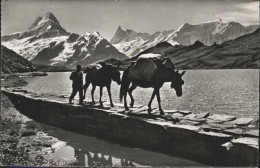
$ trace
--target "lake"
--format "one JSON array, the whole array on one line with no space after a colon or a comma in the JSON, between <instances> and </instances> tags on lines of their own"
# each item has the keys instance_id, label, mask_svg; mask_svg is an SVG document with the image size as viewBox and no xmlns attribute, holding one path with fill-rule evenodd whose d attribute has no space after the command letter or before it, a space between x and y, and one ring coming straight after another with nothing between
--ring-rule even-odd
<instances>
[{"instance_id":1,"label":"lake","mask_svg":"<svg viewBox=\"0 0 260 168\"><path fill-rule=\"evenodd\" d=\"M183 93L182 97L177 97L174 90L170 88L170 83L165 83L161 90L161 100L163 109L187 110L192 111L195 113L208 112L211 114L222 114L233 115L239 117L254 117L259 118L259 70L247 70L241 69L239 70L188 70L183 78L185 82L183 88ZM55 95L59 96L64 95L70 95L72 90L72 82L69 80L70 72L52 72L47 74L49 76L30 78L26 79L29 84L23 88L38 94ZM147 105L153 90L152 88L146 89L138 87L133 93L135 100L135 104ZM119 92L120 86L113 82L112 83L112 95L113 101L119 103ZM91 87L90 85L87 92L86 101L91 101L91 94L90 96ZM106 89L103 89L103 101L109 100ZM95 97L96 102L98 102L99 96L99 88L96 88ZM151 107L159 107L156 98L155 98ZM129 95L128 97L128 105L130 102Z\"/></svg>"}]
</instances>

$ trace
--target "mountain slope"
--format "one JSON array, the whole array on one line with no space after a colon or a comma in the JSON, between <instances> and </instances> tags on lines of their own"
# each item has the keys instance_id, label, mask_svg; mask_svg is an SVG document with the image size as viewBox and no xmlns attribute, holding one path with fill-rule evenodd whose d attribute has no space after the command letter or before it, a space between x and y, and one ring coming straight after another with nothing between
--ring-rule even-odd
<instances>
[{"instance_id":1,"label":"mountain slope","mask_svg":"<svg viewBox=\"0 0 260 168\"><path fill-rule=\"evenodd\" d=\"M94 34L87 33L81 36L77 34L73 33L68 33L60 24L56 17L51 13L47 13L43 18L39 17L30 27L27 31L19 33L15 33L8 36L2 36L2 43L6 46L34 63L40 64L51 65L59 65L73 66L77 64L90 64L97 61L104 59L112 58L122 60L129 58L121 53L105 39L101 37L99 33L95 32Z\"/></svg>"},{"instance_id":2,"label":"mountain slope","mask_svg":"<svg viewBox=\"0 0 260 168\"><path fill-rule=\"evenodd\" d=\"M120 26L115 35L112 39L111 42L120 52L124 53L129 56L134 56L143 51L161 42L166 41L173 45L179 44L184 45L192 45L194 42L199 41L206 45L212 45L215 43L219 44L226 41L231 40L243 35L254 32L258 27L257 25L244 26L239 23L233 22L224 22L221 20L217 20L215 21L193 25L186 23L180 26L177 30L173 30L161 32L157 32L151 35L148 34L144 37L141 36L141 33L137 33L132 30L123 30Z\"/></svg>"},{"instance_id":3,"label":"mountain slope","mask_svg":"<svg viewBox=\"0 0 260 168\"><path fill-rule=\"evenodd\" d=\"M150 53L160 54L171 59L177 69L224 69L253 68L259 68L260 50L260 32L258 28L255 32L239 37L233 40L227 41L221 44L217 44L210 46L205 46L202 42L196 41L193 45L187 46L183 46L179 45L177 46L173 46L167 42L163 42L142 52L135 57L127 61L119 62L121 63L116 62L116 65L120 64L125 67L129 66L131 61L135 61L139 56L143 54Z\"/></svg>"},{"instance_id":4,"label":"mountain slope","mask_svg":"<svg viewBox=\"0 0 260 168\"><path fill-rule=\"evenodd\" d=\"M1 45L1 71L4 73L24 72L36 71L36 69L32 63L26 59L19 55L13 51L9 49L4 46Z\"/></svg>"},{"instance_id":5,"label":"mountain slope","mask_svg":"<svg viewBox=\"0 0 260 168\"><path fill-rule=\"evenodd\" d=\"M116 59L121 60L127 59L128 57L121 53L114 47L105 39L99 35L96 31L94 34L87 33L81 36L74 34L72 34L68 37L62 41L50 43L50 46L45 48L38 53L32 60L33 63L51 65L61 65L74 66L77 64L87 65L101 60L112 58Z\"/></svg>"}]
</instances>

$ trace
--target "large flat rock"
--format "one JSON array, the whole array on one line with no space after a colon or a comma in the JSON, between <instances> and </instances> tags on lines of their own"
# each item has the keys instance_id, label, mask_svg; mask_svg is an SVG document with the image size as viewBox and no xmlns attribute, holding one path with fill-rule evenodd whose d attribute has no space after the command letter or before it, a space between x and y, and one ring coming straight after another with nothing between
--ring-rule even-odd
<instances>
[{"instance_id":1,"label":"large flat rock","mask_svg":"<svg viewBox=\"0 0 260 168\"><path fill-rule=\"evenodd\" d=\"M245 137L241 138L235 139L231 141L233 144L241 144L253 147L258 149L259 147L258 138L254 138Z\"/></svg>"},{"instance_id":2,"label":"large flat rock","mask_svg":"<svg viewBox=\"0 0 260 168\"><path fill-rule=\"evenodd\" d=\"M244 136L251 137L259 137L259 130L253 129L255 130L248 130L241 134Z\"/></svg>"},{"instance_id":3,"label":"large flat rock","mask_svg":"<svg viewBox=\"0 0 260 168\"><path fill-rule=\"evenodd\" d=\"M233 122L237 125L240 126L244 126L248 125L254 120L256 119L254 118L241 118L237 119Z\"/></svg>"},{"instance_id":4,"label":"large flat rock","mask_svg":"<svg viewBox=\"0 0 260 168\"><path fill-rule=\"evenodd\" d=\"M204 116L200 117L202 116L198 116L197 114L190 114L188 115L184 116L186 117L182 117L187 120L193 121L201 123L206 121L206 119L205 118L201 118Z\"/></svg>"},{"instance_id":5,"label":"large flat rock","mask_svg":"<svg viewBox=\"0 0 260 168\"><path fill-rule=\"evenodd\" d=\"M203 129L210 130L219 130L219 131L228 129L232 129L237 127L235 124L228 122L224 123L209 123L202 126Z\"/></svg>"},{"instance_id":6,"label":"large flat rock","mask_svg":"<svg viewBox=\"0 0 260 168\"><path fill-rule=\"evenodd\" d=\"M187 115L193 113L191 111L181 110L182 111L178 110L164 110L165 113L179 113L183 115Z\"/></svg>"},{"instance_id":7,"label":"large flat rock","mask_svg":"<svg viewBox=\"0 0 260 168\"><path fill-rule=\"evenodd\" d=\"M231 129L227 129L223 131L224 133L238 136L242 134L243 130L239 128L235 128Z\"/></svg>"},{"instance_id":8,"label":"large flat rock","mask_svg":"<svg viewBox=\"0 0 260 168\"><path fill-rule=\"evenodd\" d=\"M212 115L207 117L207 119L218 122L223 122L232 121L236 119L236 117L234 116L226 115L214 114Z\"/></svg>"}]
</instances>

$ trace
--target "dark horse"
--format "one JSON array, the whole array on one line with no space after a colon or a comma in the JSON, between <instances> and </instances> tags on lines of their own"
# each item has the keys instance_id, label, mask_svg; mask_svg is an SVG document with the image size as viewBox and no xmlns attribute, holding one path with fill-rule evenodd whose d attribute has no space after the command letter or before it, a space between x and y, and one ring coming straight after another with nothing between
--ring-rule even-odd
<instances>
[{"instance_id":1,"label":"dark horse","mask_svg":"<svg viewBox=\"0 0 260 168\"><path fill-rule=\"evenodd\" d=\"M110 100L110 103L111 107L114 107L112 100L111 93L111 84L112 80L116 82L117 82L118 86L121 82L119 68L118 66L117 68L111 65L104 62L100 62L87 67L84 73L86 73L84 89L84 99L86 95L86 91L90 83L92 84L92 89L91 93L92 97L92 103L95 104L94 97L94 93L96 86L100 86L100 97L99 101L101 106L103 106L102 101L102 93L103 87L106 87L107 89Z\"/></svg>"},{"instance_id":2,"label":"dark horse","mask_svg":"<svg viewBox=\"0 0 260 168\"><path fill-rule=\"evenodd\" d=\"M146 58L147 59L142 59L136 61L138 62L134 65L130 65L123 73L122 82L120 90L120 102L124 96L124 104L125 110L128 110L126 99L127 91L130 96L131 100L130 106L133 107L134 101L132 94L133 90L138 86L143 88L147 88L151 87L154 88L151 98L148 104L148 113L151 114L151 104L156 94L159 106L160 114L163 115L164 113L161 106L160 92L160 88L163 86L164 82L171 82L171 88L174 88L178 97L182 96L182 86L185 82L181 79L185 72L180 73L174 70L174 66L169 59L150 60ZM129 87L132 82L131 88Z\"/></svg>"}]
</instances>

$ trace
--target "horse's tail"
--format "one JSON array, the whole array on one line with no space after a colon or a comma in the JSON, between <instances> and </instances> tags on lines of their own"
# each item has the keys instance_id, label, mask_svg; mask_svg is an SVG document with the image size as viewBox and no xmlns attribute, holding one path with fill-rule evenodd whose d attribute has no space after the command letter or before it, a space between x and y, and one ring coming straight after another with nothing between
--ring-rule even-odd
<instances>
[{"instance_id":1,"label":"horse's tail","mask_svg":"<svg viewBox=\"0 0 260 168\"><path fill-rule=\"evenodd\" d=\"M120 102L122 102L123 96L127 91L130 84L130 81L128 77L129 69L128 67L123 73L121 85L120 90Z\"/></svg>"}]
</instances>

